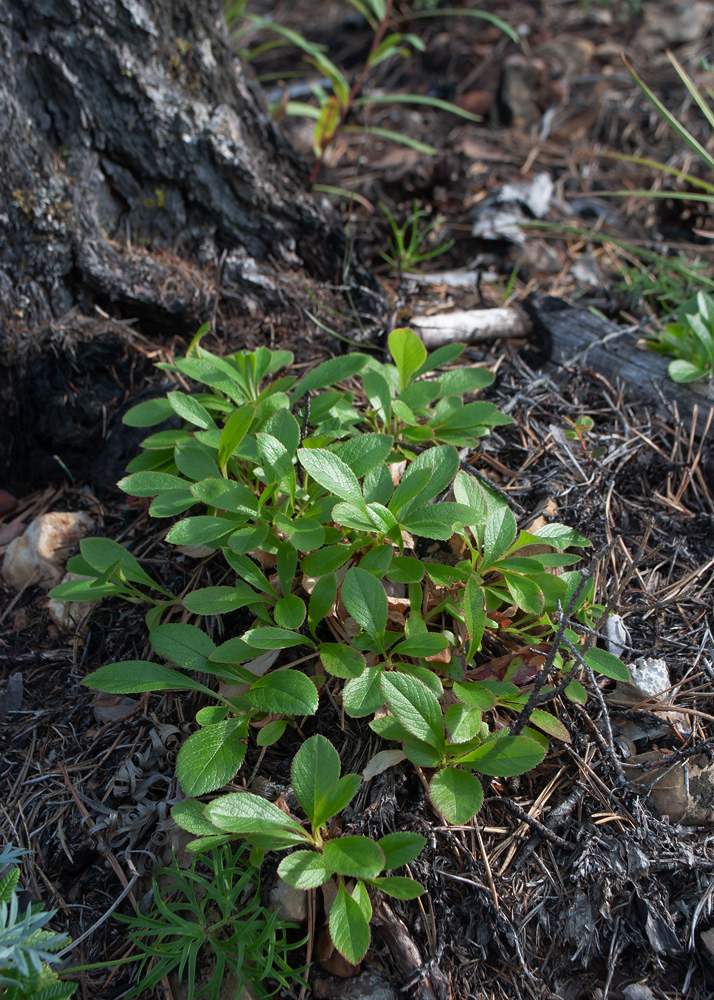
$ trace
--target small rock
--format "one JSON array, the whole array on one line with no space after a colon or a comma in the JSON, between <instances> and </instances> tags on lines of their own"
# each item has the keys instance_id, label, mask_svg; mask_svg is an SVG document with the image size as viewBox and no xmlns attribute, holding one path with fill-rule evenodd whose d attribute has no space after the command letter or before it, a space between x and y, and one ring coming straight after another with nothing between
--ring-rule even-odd
<instances>
[{"instance_id":1,"label":"small rock","mask_svg":"<svg viewBox=\"0 0 714 1000\"><path fill-rule=\"evenodd\" d=\"M714 927L713 927L706 930L702 931L699 938L701 946L700 951L708 963L712 966L714 966Z\"/></svg>"},{"instance_id":2,"label":"small rock","mask_svg":"<svg viewBox=\"0 0 714 1000\"><path fill-rule=\"evenodd\" d=\"M93 608L100 603L100 599L94 601L76 602L52 598L47 601L47 609L50 616L62 631L76 631L88 617ZM87 578L75 573L65 573L60 583L64 583Z\"/></svg>"},{"instance_id":3,"label":"small rock","mask_svg":"<svg viewBox=\"0 0 714 1000\"><path fill-rule=\"evenodd\" d=\"M270 891L268 905L268 909L277 912L280 919L290 922L301 924L307 920L307 895L305 891L296 889L286 883L282 879L278 879Z\"/></svg>"},{"instance_id":4,"label":"small rock","mask_svg":"<svg viewBox=\"0 0 714 1000\"><path fill-rule=\"evenodd\" d=\"M95 698L93 705L93 713L96 720L103 724L125 718L132 713L139 703L138 700L125 696L100 692Z\"/></svg>"},{"instance_id":5,"label":"small rock","mask_svg":"<svg viewBox=\"0 0 714 1000\"><path fill-rule=\"evenodd\" d=\"M698 41L705 37L714 22L714 4L707 2L683 3L682 2L666 4L658 1L645 4L643 10L644 24L635 37L635 42L651 54L662 50L669 46L683 44Z\"/></svg>"},{"instance_id":6,"label":"small rock","mask_svg":"<svg viewBox=\"0 0 714 1000\"><path fill-rule=\"evenodd\" d=\"M493 102L493 95L490 91L474 90L461 94L457 100L458 107L473 114L485 117L491 109Z\"/></svg>"},{"instance_id":7,"label":"small rock","mask_svg":"<svg viewBox=\"0 0 714 1000\"><path fill-rule=\"evenodd\" d=\"M625 1000L655 1000L655 997L651 989L646 985L642 983L626 985L622 990Z\"/></svg>"},{"instance_id":8,"label":"small rock","mask_svg":"<svg viewBox=\"0 0 714 1000\"><path fill-rule=\"evenodd\" d=\"M546 64L540 59L531 59L519 54L513 54L504 60L497 96L497 100L500 119L504 125L520 128L526 128L539 120L548 105L547 88L548 77Z\"/></svg>"},{"instance_id":9,"label":"small rock","mask_svg":"<svg viewBox=\"0 0 714 1000\"><path fill-rule=\"evenodd\" d=\"M49 589L57 584L61 579L66 561L73 553L80 540L92 532L95 526L92 517L84 512L53 512L42 515L31 522L24 534L10 542L6 551L2 569L2 576L6 583L17 589L22 589L31 583Z\"/></svg>"},{"instance_id":10,"label":"small rock","mask_svg":"<svg viewBox=\"0 0 714 1000\"><path fill-rule=\"evenodd\" d=\"M6 684L4 690L0 690L0 722L11 712L21 711L23 698L23 676L21 672L15 672L7 678Z\"/></svg>"},{"instance_id":11,"label":"small rock","mask_svg":"<svg viewBox=\"0 0 714 1000\"><path fill-rule=\"evenodd\" d=\"M548 40L534 47L533 53L546 64L548 71L548 76L552 78L568 74L572 75L585 69L595 52L595 46L590 40L579 38L572 38L563 36Z\"/></svg>"},{"instance_id":12,"label":"small rock","mask_svg":"<svg viewBox=\"0 0 714 1000\"><path fill-rule=\"evenodd\" d=\"M0 489L0 515L14 510L17 505L17 500L13 495L6 491Z\"/></svg>"},{"instance_id":13,"label":"small rock","mask_svg":"<svg viewBox=\"0 0 714 1000\"><path fill-rule=\"evenodd\" d=\"M387 982L376 974L369 972L365 972L356 978L348 979L329 979L315 980L312 986L313 996L318 1000L397 1000L398 995L395 989Z\"/></svg>"}]
</instances>

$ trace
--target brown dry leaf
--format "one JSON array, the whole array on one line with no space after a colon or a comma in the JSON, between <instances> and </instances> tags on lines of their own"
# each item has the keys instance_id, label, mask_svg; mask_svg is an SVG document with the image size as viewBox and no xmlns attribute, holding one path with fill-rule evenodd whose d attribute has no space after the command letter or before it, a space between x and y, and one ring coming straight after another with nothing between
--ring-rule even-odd
<instances>
[{"instance_id":1,"label":"brown dry leaf","mask_svg":"<svg viewBox=\"0 0 714 1000\"><path fill-rule=\"evenodd\" d=\"M138 700L125 696L100 692L95 697L92 708L95 719L100 723L104 724L125 718L132 713L139 704Z\"/></svg>"},{"instance_id":2,"label":"brown dry leaf","mask_svg":"<svg viewBox=\"0 0 714 1000\"><path fill-rule=\"evenodd\" d=\"M708 826L714 824L714 764L710 763L704 755L667 767L667 754L663 751L651 751L631 758L623 765L633 784L646 787L660 814L669 816L670 822L690 826ZM651 770L643 770L637 765L662 760L662 766Z\"/></svg>"}]
</instances>

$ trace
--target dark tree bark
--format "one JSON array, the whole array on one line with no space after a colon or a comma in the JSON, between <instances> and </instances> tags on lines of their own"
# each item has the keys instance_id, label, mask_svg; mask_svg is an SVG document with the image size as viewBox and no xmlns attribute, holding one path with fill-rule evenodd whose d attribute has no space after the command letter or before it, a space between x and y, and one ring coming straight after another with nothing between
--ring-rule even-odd
<instances>
[{"instance_id":1,"label":"dark tree bark","mask_svg":"<svg viewBox=\"0 0 714 1000\"><path fill-rule=\"evenodd\" d=\"M15 367L39 356L49 344L60 347L119 330L119 320L131 318L143 334L191 333L202 320L216 318L235 347L241 330L255 329L266 309L297 317L296 303L306 282L341 282L345 242L340 222L327 203L308 192L307 169L271 122L257 86L231 50L218 0L0 0L0 359L14 371L4 395L16 395ZM350 280L356 288L371 281L357 261Z\"/></svg>"}]
</instances>

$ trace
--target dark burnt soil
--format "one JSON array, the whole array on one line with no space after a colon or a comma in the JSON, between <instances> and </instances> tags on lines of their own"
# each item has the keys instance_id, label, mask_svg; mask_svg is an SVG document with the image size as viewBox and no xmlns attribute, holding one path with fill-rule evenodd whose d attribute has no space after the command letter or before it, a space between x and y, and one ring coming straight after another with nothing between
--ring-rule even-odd
<instances>
[{"instance_id":1,"label":"dark burnt soil","mask_svg":"<svg viewBox=\"0 0 714 1000\"><path fill-rule=\"evenodd\" d=\"M378 835L396 828L423 832L428 846L411 870L429 891L421 903L395 903L424 965L403 996L429 988L439 999L536 998L640 1000L714 996L714 980L700 935L713 925L711 827L676 826L619 774L632 752L669 751L686 767L686 752L700 746L705 768L714 736L712 602L714 575L714 451L687 426L640 403L636 387L611 384L595 371L581 367L539 370L525 343L497 343L486 352L467 351L468 361L488 361L498 372L490 397L515 418L467 458L525 509L520 524L541 511L577 528L594 542L597 598L623 617L630 635L626 661L645 656L665 658L676 693L669 700L688 720L688 734L637 702L624 703L611 682L580 711L570 701L557 704L571 743L553 741L544 765L520 779L491 783L476 828L446 829L428 804L420 776L403 763L365 784L344 818L344 832ZM382 334L417 311L501 305L513 268L516 299L535 287L646 323L652 315L647 299L629 295L621 271L634 260L582 235L533 235L524 246L473 238L471 212L498 184L550 171L558 194L550 220L591 229L605 220L607 231L670 253L699 253L711 269L709 243L694 231L711 225L703 206L603 199L603 191L651 184L651 171L598 158L603 149L685 162L623 68L617 50L622 43L693 129L700 126L660 49L648 53L637 40L645 20L634 4L504 3L492 12L525 29L530 49L564 34L593 44L590 66L560 74L547 63L548 95L537 121L507 124L499 87L504 61L516 48L485 22L464 18L424 22L428 47L417 63L387 66L375 84L459 99L483 90L487 118L481 125L466 125L445 114L401 109L379 123L439 146L434 159L379 140L348 146L320 180L352 188L369 203L340 202L366 255L380 273L385 302ZM180 797L173 764L202 701L195 695L144 696L127 708L81 687L82 678L105 662L150 655L141 607L104 600L76 634L60 632L47 616L45 593L32 586L19 594L2 589L0 681L22 672L23 707L0 721L0 842L19 844L36 852L22 864L24 889L58 911L53 925L77 938L95 925L136 873L132 894L140 899L172 841L169 806ZM0 484L21 498L0 524L26 523L47 510L86 510L96 518L98 533L124 542L171 591L208 584L219 570L210 563L176 555L141 507L129 506L114 485L143 435L123 426L121 416L131 404L166 391L168 381L152 365L184 352L188 339L159 337L139 318L131 328L112 329L110 338L58 345L29 366L0 453L5 465ZM434 238L456 242L431 270L476 266L481 276L472 287L428 286L393 275L379 258L390 230L375 206L383 199L403 222L416 196L432 216L444 215ZM347 67L360 65L369 36L341 5L325 4L316 26L313 3L262 5L281 21L328 45L331 56ZM260 317L239 341L224 330L218 308L216 339L205 344L215 351L266 344L295 351L297 365L309 366L350 347L317 328L311 336ZM339 750L344 771L359 771L383 745L362 720L343 719L332 701L324 697L318 715L304 724L303 733L324 732ZM289 790L289 762L297 746L287 737L263 754L252 739L239 780L273 799ZM127 953L126 929L110 918L73 950L72 964L115 959ZM391 933L377 928L364 967L400 988L408 983ZM131 971L86 973L79 995L88 1000L121 997L131 986ZM711 47L711 36L676 48L692 73ZM338 996L343 984L314 964L313 996ZM255 65L259 75L305 68L290 52ZM562 435L584 414L595 420L585 446ZM206 628L238 634L245 622L206 620ZM308 156L310 142L295 122L285 126ZM318 301L315 312L328 327L333 321ZM542 115L554 107L546 136ZM487 655L495 658L505 651L497 642ZM651 993L627 992L640 983ZM132 912L127 897L118 912Z\"/></svg>"}]
</instances>

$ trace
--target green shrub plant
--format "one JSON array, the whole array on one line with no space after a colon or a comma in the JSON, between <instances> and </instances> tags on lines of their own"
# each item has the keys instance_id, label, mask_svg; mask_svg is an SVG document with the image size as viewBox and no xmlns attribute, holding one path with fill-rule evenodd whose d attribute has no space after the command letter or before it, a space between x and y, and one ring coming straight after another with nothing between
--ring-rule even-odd
<instances>
[{"instance_id":1,"label":"green shrub plant","mask_svg":"<svg viewBox=\"0 0 714 1000\"><path fill-rule=\"evenodd\" d=\"M308 738L293 760L293 786L309 827L252 793L234 793L199 802L231 781L241 766L253 731L259 746L272 745L301 718L315 716L327 685L351 718L371 718L370 727L383 739L400 743L406 760L429 770L431 803L449 822L463 824L477 813L484 798L480 777L521 775L544 760L549 738L568 740L567 728L541 705L562 694L582 704L587 696L576 675L583 669L626 681L629 674L619 659L600 649L580 647L580 630L590 630L603 609L593 603L593 580L572 569L588 540L570 527L556 523L520 532L507 501L468 473L456 449L473 447L492 427L512 422L490 402L463 399L492 383L493 375L476 366L438 370L461 356L464 344L446 345L429 356L417 335L405 328L389 334L390 364L357 352L328 360L301 378L281 373L293 356L265 348L218 358L200 346L203 327L184 357L163 368L202 383L206 390L192 394L176 391L134 407L124 418L130 426L153 427L179 415L184 426L151 432L119 485L130 497L143 498L152 517L171 519L165 540L174 545L205 545L223 560L232 581L174 596L152 579L126 549L109 539L87 538L67 568L82 578L56 587L51 596L74 601L114 595L149 605L146 620L156 660L104 664L82 683L115 693L198 690L208 699L178 756L177 773L187 799L172 811L177 822L197 837L191 849L208 851L238 836L251 842L256 865L265 851L298 847L279 865L282 878L301 889L333 880L338 890L329 921L335 947L353 963L363 956L369 940L369 885L406 899L421 889L408 879L380 874L415 859L423 839L405 831L398 838L326 837L326 823L348 805L361 782L357 775L340 776L339 755L322 735ZM486 636L502 634L518 652L503 680L479 678L475 659ZM200 625L170 621L177 611L212 620L241 609L253 617L251 626L216 643ZM533 687L533 661L544 664Z\"/></svg>"}]
</instances>

